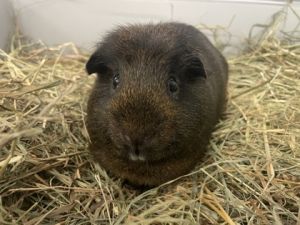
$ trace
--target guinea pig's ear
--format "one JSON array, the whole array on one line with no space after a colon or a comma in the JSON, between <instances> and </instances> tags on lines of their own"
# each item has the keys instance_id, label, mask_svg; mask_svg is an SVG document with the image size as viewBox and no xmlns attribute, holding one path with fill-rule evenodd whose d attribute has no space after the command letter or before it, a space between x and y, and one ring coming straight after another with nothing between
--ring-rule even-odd
<instances>
[{"instance_id":1,"label":"guinea pig's ear","mask_svg":"<svg viewBox=\"0 0 300 225\"><path fill-rule=\"evenodd\" d=\"M207 73L205 69L204 65L199 57L195 56L191 57L189 57L186 62L186 66L185 70L188 77L192 78L201 77L206 79L207 77Z\"/></svg>"},{"instance_id":2,"label":"guinea pig's ear","mask_svg":"<svg viewBox=\"0 0 300 225\"><path fill-rule=\"evenodd\" d=\"M90 57L86 64L86 70L89 75L93 73L97 73L102 74L107 72L108 68L102 57L96 52Z\"/></svg>"}]
</instances>

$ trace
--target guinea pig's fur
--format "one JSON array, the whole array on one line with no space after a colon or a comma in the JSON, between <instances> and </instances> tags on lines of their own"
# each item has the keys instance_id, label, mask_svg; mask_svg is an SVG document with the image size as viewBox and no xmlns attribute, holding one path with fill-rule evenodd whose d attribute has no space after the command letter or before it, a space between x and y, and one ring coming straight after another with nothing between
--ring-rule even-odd
<instances>
[{"instance_id":1,"label":"guinea pig's fur","mask_svg":"<svg viewBox=\"0 0 300 225\"><path fill-rule=\"evenodd\" d=\"M165 23L121 26L107 35L85 65L89 74L97 73L97 78L88 102L87 121L87 127L91 141L90 149L95 161L108 171L115 175L124 179L135 185L154 186L188 173L202 158L206 150L209 139L213 130L225 108L228 73L228 68L226 60L201 32L192 26L180 23L171 22Z\"/></svg>"}]
</instances>

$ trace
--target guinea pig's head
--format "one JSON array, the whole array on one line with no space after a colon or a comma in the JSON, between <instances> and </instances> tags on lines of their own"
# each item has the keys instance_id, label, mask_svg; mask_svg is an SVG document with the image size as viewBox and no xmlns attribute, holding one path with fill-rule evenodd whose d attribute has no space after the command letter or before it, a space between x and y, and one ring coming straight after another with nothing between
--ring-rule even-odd
<instances>
[{"instance_id":1,"label":"guinea pig's head","mask_svg":"<svg viewBox=\"0 0 300 225\"><path fill-rule=\"evenodd\" d=\"M179 35L186 31L176 32L167 26L147 26L131 25L131 26L119 28L105 37L97 49L87 62L86 67L88 74L97 73L97 78L88 103L88 115L87 124L92 143L98 147L95 151L106 151L118 158L134 162L151 162L160 161L173 156L179 156L189 149L189 145L197 143L206 116L205 107L205 91L201 92L201 87L206 88L206 72L197 50L193 46L186 35Z\"/></svg>"}]
</instances>

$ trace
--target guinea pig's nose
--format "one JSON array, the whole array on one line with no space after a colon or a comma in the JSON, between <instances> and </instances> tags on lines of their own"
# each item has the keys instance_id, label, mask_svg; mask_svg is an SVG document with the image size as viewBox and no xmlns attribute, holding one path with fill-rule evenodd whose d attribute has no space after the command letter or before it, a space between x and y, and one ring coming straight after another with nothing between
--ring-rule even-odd
<instances>
[{"instance_id":1,"label":"guinea pig's nose","mask_svg":"<svg viewBox=\"0 0 300 225\"><path fill-rule=\"evenodd\" d=\"M134 143L133 147L134 153L138 156L140 153L140 146L137 142L135 143Z\"/></svg>"},{"instance_id":2,"label":"guinea pig's nose","mask_svg":"<svg viewBox=\"0 0 300 225\"><path fill-rule=\"evenodd\" d=\"M124 146L125 150L129 152L130 153L134 154L138 156L140 153L139 147L138 145L124 144Z\"/></svg>"}]
</instances>

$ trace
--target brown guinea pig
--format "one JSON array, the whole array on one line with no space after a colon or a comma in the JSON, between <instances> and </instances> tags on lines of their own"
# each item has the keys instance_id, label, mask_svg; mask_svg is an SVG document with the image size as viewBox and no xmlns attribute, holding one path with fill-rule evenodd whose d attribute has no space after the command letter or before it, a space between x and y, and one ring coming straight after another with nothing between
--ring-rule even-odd
<instances>
[{"instance_id":1,"label":"brown guinea pig","mask_svg":"<svg viewBox=\"0 0 300 225\"><path fill-rule=\"evenodd\" d=\"M221 115L224 110L228 75L228 68L226 60L201 32L192 26L180 23L171 22L154 24L122 26L108 34L88 61L86 67L88 74L97 73L97 78L88 102L87 127L91 139L90 150L94 158L103 168L135 185L148 186L154 186L190 172L204 155L211 134Z\"/></svg>"}]
</instances>

